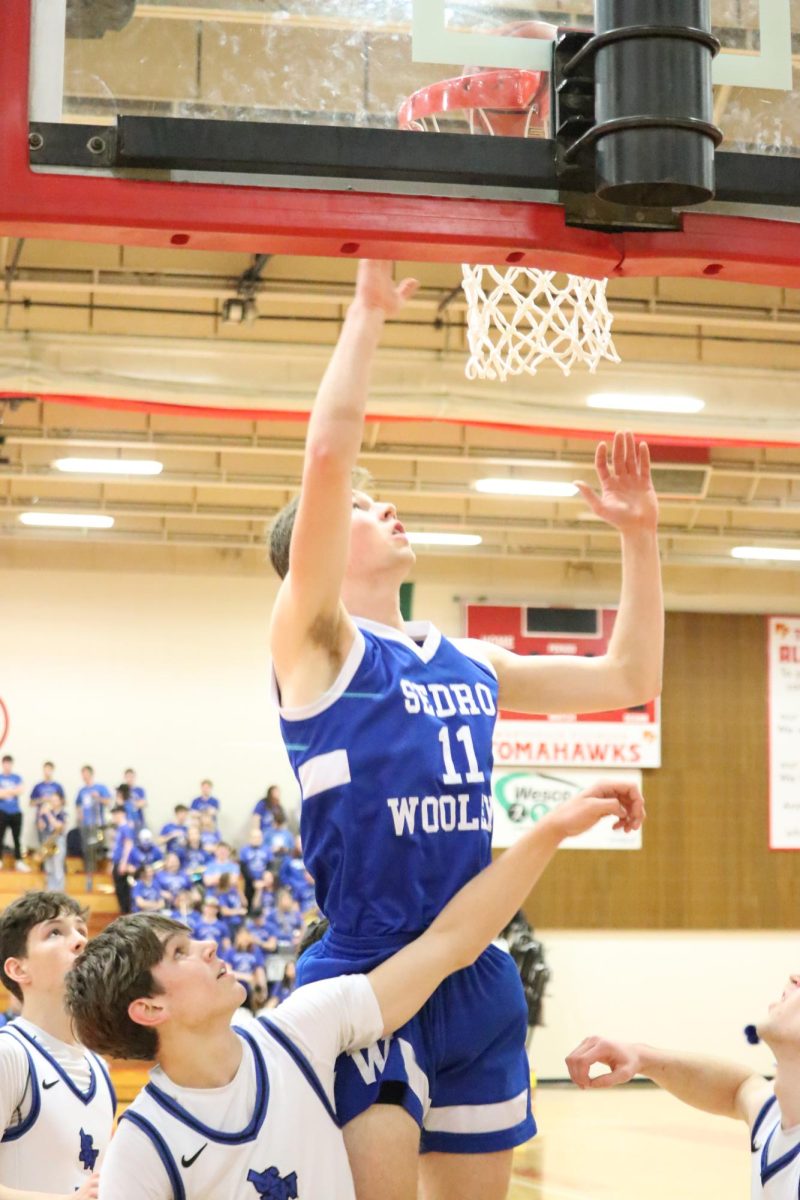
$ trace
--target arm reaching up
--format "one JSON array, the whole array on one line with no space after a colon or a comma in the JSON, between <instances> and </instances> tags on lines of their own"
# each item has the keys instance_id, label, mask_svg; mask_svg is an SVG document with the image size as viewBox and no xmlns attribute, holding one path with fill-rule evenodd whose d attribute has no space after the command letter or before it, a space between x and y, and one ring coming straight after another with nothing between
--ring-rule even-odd
<instances>
[{"instance_id":1,"label":"arm reaching up","mask_svg":"<svg viewBox=\"0 0 800 1200\"><path fill-rule=\"evenodd\" d=\"M578 835L609 815L616 818L615 828L633 831L640 827L645 816L643 799L637 787L625 783L605 782L574 797L549 814L454 896L425 933L370 973L369 978L381 1007L387 1035L412 1017L447 976L472 964L519 910L565 838Z\"/></svg>"}]
</instances>

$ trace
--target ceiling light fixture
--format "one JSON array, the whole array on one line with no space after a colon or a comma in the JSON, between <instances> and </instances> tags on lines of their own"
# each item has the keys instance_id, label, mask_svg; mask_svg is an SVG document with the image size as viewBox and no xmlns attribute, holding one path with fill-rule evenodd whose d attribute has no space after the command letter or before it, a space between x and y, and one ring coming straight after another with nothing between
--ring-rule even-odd
<instances>
[{"instance_id":1,"label":"ceiling light fixture","mask_svg":"<svg viewBox=\"0 0 800 1200\"><path fill-rule=\"evenodd\" d=\"M60 471L70 473L127 475L136 476L153 476L161 474L163 470L163 463L155 460L137 460L86 458L77 458L67 457L53 461L53 467Z\"/></svg>"},{"instance_id":2,"label":"ceiling light fixture","mask_svg":"<svg viewBox=\"0 0 800 1200\"><path fill-rule=\"evenodd\" d=\"M19 522L26 526L36 527L61 528L107 529L113 528L115 522L113 517L88 514L78 514L43 512L25 512L19 515Z\"/></svg>"},{"instance_id":3,"label":"ceiling light fixture","mask_svg":"<svg viewBox=\"0 0 800 1200\"><path fill-rule=\"evenodd\" d=\"M589 408L606 410L688 415L700 413L705 407L705 401L695 397L652 394L621 394L595 394L588 397L586 403Z\"/></svg>"},{"instance_id":4,"label":"ceiling light fixture","mask_svg":"<svg viewBox=\"0 0 800 1200\"><path fill-rule=\"evenodd\" d=\"M476 491L484 494L506 496L518 496L552 498L566 498L573 497L578 494L578 489L572 483L535 480L527 480L512 478L486 478L474 481L473 486Z\"/></svg>"},{"instance_id":5,"label":"ceiling light fixture","mask_svg":"<svg viewBox=\"0 0 800 1200\"><path fill-rule=\"evenodd\" d=\"M751 546L739 546L731 549L731 556L739 560L766 561L800 562L800 548L782 548Z\"/></svg>"},{"instance_id":6,"label":"ceiling light fixture","mask_svg":"<svg viewBox=\"0 0 800 1200\"><path fill-rule=\"evenodd\" d=\"M411 544L429 546L473 547L482 544L482 539L479 535L455 533L417 532L407 533L408 539Z\"/></svg>"}]
</instances>

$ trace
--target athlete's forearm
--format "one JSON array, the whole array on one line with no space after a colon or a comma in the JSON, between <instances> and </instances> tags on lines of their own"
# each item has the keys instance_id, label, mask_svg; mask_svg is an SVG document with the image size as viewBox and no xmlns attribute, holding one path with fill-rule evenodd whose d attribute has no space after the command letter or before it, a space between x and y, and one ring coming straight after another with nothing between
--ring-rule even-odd
<instances>
[{"instance_id":1,"label":"athlete's forearm","mask_svg":"<svg viewBox=\"0 0 800 1200\"><path fill-rule=\"evenodd\" d=\"M624 706L646 703L661 693L664 641L664 610L657 534L655 528L622 533L622 583L619 607L606 658L619 675Z\"/></svg>"},{"instance_id":2,"label":"athlete's forearm","mask_svg":"<svg viewBox=\"0 0 800 1200\"><path fill-rule=\"evenodd\" d=\"M718 1115L735 1118L740 1117L737 1101L741 1087L752 1077L753 1072L737 1064L686 1054L680 1054L644 1045L636 1045L640 1072L680 1100L698 1109Z\"/></svg>"},{"instance_id":3,"label":"athlete's forearm","mask_svg":"<svg viewBox=\"0 0 800 1200\"><path fill-rule=\"evenodd\" d=\"M306 469L315 470L320 459L337 464L348 475L356 463L361 444L372 362L378 345L384 322L384 314L380 309L367 307L356 299L348 311L339 340L319 388L310 417L306 443Z\"/></svg>"}]
</instances>

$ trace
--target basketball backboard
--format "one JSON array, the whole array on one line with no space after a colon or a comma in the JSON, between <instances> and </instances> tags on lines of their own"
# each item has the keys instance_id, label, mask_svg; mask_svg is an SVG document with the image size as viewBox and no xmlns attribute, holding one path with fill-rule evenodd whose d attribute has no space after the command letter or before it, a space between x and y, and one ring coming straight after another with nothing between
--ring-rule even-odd
<instances>
[{"instance_id":1,"label":"basketball backboard","mask_svg":"<svg viewBox=\"0 0 800 1200\"><path fill-rule=\"evenodd\" d=\"M591 275L711 275L746 281L800 284L800 250L795 226L800 212L800 84L795 73L793 38L800 37L800 5L794 0L711 0L712 25L723 49L714 64L714 118L723 133L714 201L686 213L675 232L610 232L567 225L555 176L549 83L555 28L593 29L593 0L254 0L19 0L4 13L0 65L5 83L0 106L0 233L270 252L531 264ZM480 126L463 109L442 111L426 136L397 124L404 99L441 81L474 72L526 74L530 109L526 128Z\"/></svg>"}]
</instances>

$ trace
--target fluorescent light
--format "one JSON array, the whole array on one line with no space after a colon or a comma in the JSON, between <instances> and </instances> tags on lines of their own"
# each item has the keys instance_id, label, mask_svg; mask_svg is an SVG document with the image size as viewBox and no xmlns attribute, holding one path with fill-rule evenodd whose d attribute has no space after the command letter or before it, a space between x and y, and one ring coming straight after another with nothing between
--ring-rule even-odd
<instances>
[{"instance_id":1,"label":"fluorescent light","mask_svg":"<svg viewBox=\"0 0 800 1200\"><path fill-rule=\"evenodd\" d=\"M415 533L407 533L408 540L412 544L434 546L446 546L471 547L481 544L482 539L479 535L452 533L419 532Z\"/></svg>"},{"instance_id":2,"label":"fluorescent light","mask_svg":"<svg viewBox=\"0 0 800 1200\"><path fill-rule=\"evenodd\" d=\"M96 458L73 458L69 457L56 460L52 464L58 471L73 473L86 473L153 476L158 475L163 471L163 463L153 460L104 459Z\"/></svg>"},{"instance_id":3,"label":"fluorescent light","mask_svg":"<svg viewBox=\"0 0 800 1200\"><path fill-rule=\"evenodd\" d=\"M25 512L20 515L19 520L23 525L37 527L102 529L111 529L114 525L114 518L109 516L82 514L54 513L41 512Z\"/></svg>"},{"instance_id":4,"label":"fluorescent light","mask_svg":"<svg viewBox=\"0 0 800 1200\"><path fill-rule=\"evenodd\" d=\"M781 561L800 562L800 548L779 548L752 546L739 546L731 550L732 557L743 560L764 561Z\"/></svg>"},{"instance_id":5,"label":"fluorescent light","mask_svg":"<svg viewBox=\"0 0 800 1200\"><path fill-rule=\"evenodd\" d=\"M538 497L563 498L573 497L578 494L578 489L572 484L568 483L548 481L526 480L514 478L486 478L475 481L473 485L475 490L482 493L496 495Z\"/></svg>"},{"instance_id":6,"label":"fluorescent light","mask_svg":"<svg viewBox=\"0 0 800 1200\"><path fill-rule=\"evenodd\" d=\"M676 414L697 414L705 408L705 401L695 397L652 394L596 394L588 397L586 403L589 408L624 411Z\"/></svg>"}]
</instances>

